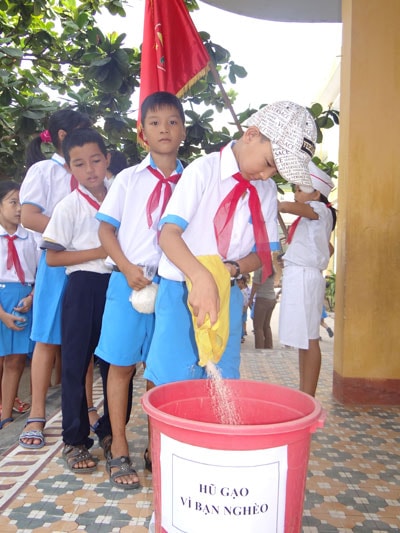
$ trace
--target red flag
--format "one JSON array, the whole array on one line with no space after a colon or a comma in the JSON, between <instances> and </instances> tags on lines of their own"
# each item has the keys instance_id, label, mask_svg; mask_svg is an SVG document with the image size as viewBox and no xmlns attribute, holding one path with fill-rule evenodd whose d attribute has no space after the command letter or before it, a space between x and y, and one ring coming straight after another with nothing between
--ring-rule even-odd
<instances>
[{"instance_id":1,"label":"red flag","mask_svg":"<svg viewBox=\"0 0 400 533\"><path fill-rule=\"evenodd\" d=\"M140 108L143 101L148 95L157 91L168 91L180 97L200 78L206 74L208 70L209 55L191 19L183 0L146 0L145 8L144 29L141 66L138 126L138 142L145 145L142 135Z\"/></svg>"}]
</instances>

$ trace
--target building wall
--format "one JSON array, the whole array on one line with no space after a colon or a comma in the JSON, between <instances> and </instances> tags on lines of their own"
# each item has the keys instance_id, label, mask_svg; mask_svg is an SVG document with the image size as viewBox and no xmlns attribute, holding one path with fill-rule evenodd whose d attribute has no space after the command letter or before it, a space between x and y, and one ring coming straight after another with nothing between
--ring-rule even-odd
<instances>
[{"instance_id":1,"label":"building wall","mask_svg":"<svg viewBox=\"0 0 400 533\"><path fill-rule=\"evenodd\" d=\"M400 403L400 183L400 150L399 135L400 113L400 2L396 0L343 0L343 49L341 79L341 94L339 209L335 330L335 352L333 390L336 398L344 402L377 403Z\"/></svg>"}]
</instances>

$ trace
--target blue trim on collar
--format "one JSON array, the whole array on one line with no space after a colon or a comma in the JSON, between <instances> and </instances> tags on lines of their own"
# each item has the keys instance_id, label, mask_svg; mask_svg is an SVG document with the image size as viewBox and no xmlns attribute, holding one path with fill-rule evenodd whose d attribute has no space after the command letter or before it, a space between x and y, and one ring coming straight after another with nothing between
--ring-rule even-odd
<instances>
[{"instance_id":1,"label":"blue trim on collar","mask_svg":"<svg viewBox=\"0 0 400 533\"><path fill-rule=\"evenodd\" d=\"M175 172L179 174L181 174L182 173L184 168L182 164L178 158L176 161L176 165ZM150 164L152 168L157 169L157 165L155 163L151 154L149 154L150 158Z\"/></svg>"}]
</instances>

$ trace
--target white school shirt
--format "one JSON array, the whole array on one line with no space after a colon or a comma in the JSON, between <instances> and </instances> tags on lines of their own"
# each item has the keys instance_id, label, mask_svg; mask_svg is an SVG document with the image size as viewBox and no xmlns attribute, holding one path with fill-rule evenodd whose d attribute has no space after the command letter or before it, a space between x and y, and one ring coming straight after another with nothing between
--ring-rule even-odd
<instances>
[{"instance_id":1,"label":"white school shirt","mask_svg":"<svg viewBox=\"0 0 400 533\"><path fill-rule=\"evenodd\" d=\"M318 219L310 219L302 217L296 228L291 242L283 258L286 266L295 265L299 266L316 268L321 271L327 268L330 256L329 245L329 241L332 230L333 220L331 211L324 203L317 201L307 202L318 215Z\"/></svg>"},{"instance_id":2,"label":"white school shirt","mask_svg":"<svg viewBox=\"0 0 400 533\"><path fill-rule=\"evenodd\" d=\"M96 218L97 210L76 189L58 203L43 234L43 247L51 248L51 243L55 243L70 251L86 250L99 247L101 244L98 235L99 222ZM97 259L74 265L66 266L66 274L68 275L76 271L87 271L99 273L111 273L111 267L105 264L105 259ZM92 194L83 186L79 185L78 187L82 192L90 197L96 202L98 202ZM106 187L109 186L105 180Z\"/></svg>"},{"instance_id":3,"label":"white school shirt","mask_svg":"<svg viewBox=\"0 0 400 533\"><path fill-rule=\"evenodd\" d=\"M19 237L14 240L15 247L17 251L20 262L25 275L25 283L34 283L37 268L40 256L40 251L37 246L33 233L19 225L15 234ZM9 234L0 224L0 282L7 283L20 283L14 264L9 271L7 268L8 246L8 241L4 236Z\"/></svg>"},{"instance_id":4,"label":"white school shirt","mask_svg":"<svg viewBox=\"0 0 400 533\"><path fill-rule=\"evenodd\" d=\"M64 167L65 159L55 153L51 159L38 162L30 167L21 185L20 192L20 201L21 205L30 204L38 207L43 214L50 217L57 203L71 192L71 175ZM34 232L39 246L41 241L41 233Z\"/></svg>"},{"instance_id":5,"label":"white school shirt","mask_svg":"<svg viewBox=\"0 0 400 533\"><path fill-rule=\"evenodd\" d=\"M175 223L184 230L182 236L194 256L208 255L219 255L214 230L213 219L222 201L238 182L233 178L233 174L239 172L237 162L232 150L233 143L229 143L221 152L211 153L192 162L184 171L165 210L160 226L166 223ZM222 260L237 260L246 256L255 250L255 241L249 206L249 191L239 201L234 216L231 239L227 257ZM278 242L276 185L271 179L264 181L252 181L251 184L256 186L268 232L269 240L273 242ZM159 265L159 274L165 278L177 281L184 281L184 275L163 253Z\"/></svg>"},{"instance_id":6,"label":"white school shirt","mask_svg":"<svg viewBox=\"0 0 400 533\"><path fill-rule=\"evenodd\" d=\"M150 195L159 181L147 168L150 165L156 167L149 153L142 162L135 166L122 170L116 177L96 216L98 220L106 222L118 229L117 237L124 254L131 263L138 265L158 265L161 252L158 244L157 227L159 220L165 186L162 187L161 196L159 205L152 215L153 222L152 226L148 228L146 207ZM182 169L182 164L178 161L175 173L180 173ZM107 258L106 263L115 264L111 258ZM172 191L176 185L171 184Z\"/></svg>"}]
</instances>

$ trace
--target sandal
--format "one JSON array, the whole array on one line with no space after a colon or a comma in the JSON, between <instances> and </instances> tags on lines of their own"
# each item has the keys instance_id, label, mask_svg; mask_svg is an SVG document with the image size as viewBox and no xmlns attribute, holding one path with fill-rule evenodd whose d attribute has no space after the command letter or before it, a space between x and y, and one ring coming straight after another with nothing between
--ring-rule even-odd
<instances>
[{"instance_id":1,"label":"sandal","mask_svg":"<svg viewBox=\"0 0 400 533\"><path fill-rule=\"evenodd\" d=\"M28 430L24 431L20 434L19 441L19 445L25 448L30 449L41 449L45 444L45 439L42 430ZM46 422L46 418L29 418L26 423L25 427L30 424L35 422L42 423L44 428ZM30 444L23 442L23 438L24 439L40 440L41 441L37 444L32 443Z\"/></svg>"},{"instance_id":2,"label":"sandal","mask_svg":"<svg viewBox=\"0 0 400 533\"><path fill-rule=\"evenodd\" d=\"M139 481L132 483L119 483L115 481L115 479L123 476L130 475L137 475L137 473L133 467L129 456L123 456L113 459L110 453L110 457L111 458L107 459L106 467L109 474L109 478L112 485L123 490L129 490L136 489L140 487ZM111 468L118 468L118 470L111 474Z\"/></svg>"},{"instance_id":3,"label":"sandal","mask_svg":"<svg viewBox=\"0 0 400 533\"><path fill-rule=\"evenodd\" d=\"M90 428L90 430L94 433L95 433L99 425L99 423L100 417L98 417L97 421L92 425L93 424L89 424ZM97 413L97 408L93 406L92 406L88 408L88 413L95 412Z\"/></svg>"},{"instance_id":4,"label":"sandal","mask_svg":"<svg viewBox=\"0 0 400 533\"><path fill-rule=\"evenodd\" d=\"M13 411L19 413L25 413L29 411L31 406L31 404L30 403L21 401L18 397L16 397L14 403L13 407Z\"/></svg>"},{"instance_id":5,"label":"sandal","mask_svg":"<svg viewBox=\"0 0 400 533\"><path fill-rule=\"evenodd\" d=\"M104 457L107 460L111 459L111 453L112 437L111 435L107 435L101 439L99 439L99 444L102 449L103 449Z\"/></svg>"},{"instance_id":6,"label":"sandal","mask_svg":"<svg viewBox=\"0 0 400 533\"><path fill-rule=\"evenodd\" d=\"M76 473L91 473L97 469L97 458L93 457L88 450L85 445L78 445L76 446L65 444L62 454L62 457L70 471ZM93 466L79 467L74 466L81 462L88 462L90 461L95 463Z\"/></svg>"},{"instance_id":7,"label":"sandal","mask_svg":"<svg viewBox=\"0 0 400 533\"><path fill-rule=\"evenodd\" d=\"M3 420L0 420L0 430L4 428L5 425L10 423L14 421L14 418L10 417L7 418Z\"/></svg>"},{"instance_id":8,"label":"sandal","mask_svg":"<svg viewBox=\"0 0 400 533\"><path fill-rule=\"evenodd\" d=\"M152 472L152 462L149 458L149 452L147 448L146 449L144 453L144 455L145 469L146 469L151 472Z\"/></svg>"}]
</instances>

